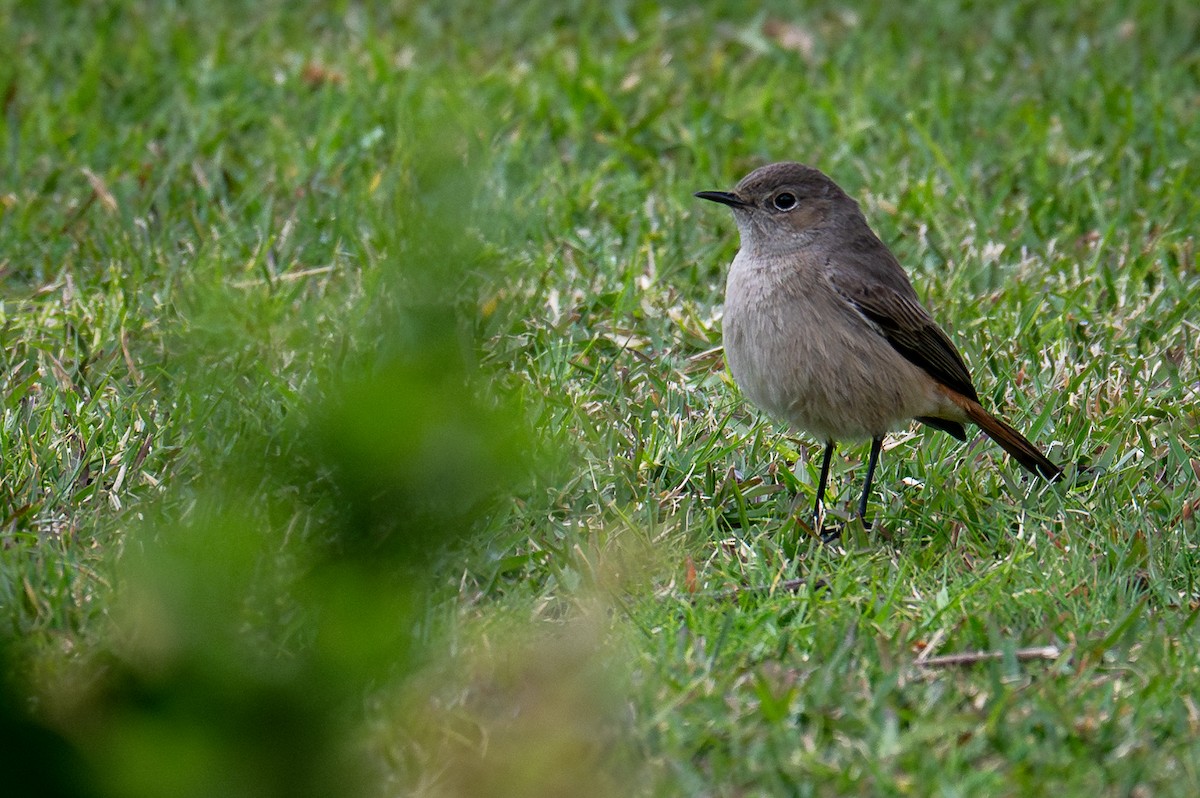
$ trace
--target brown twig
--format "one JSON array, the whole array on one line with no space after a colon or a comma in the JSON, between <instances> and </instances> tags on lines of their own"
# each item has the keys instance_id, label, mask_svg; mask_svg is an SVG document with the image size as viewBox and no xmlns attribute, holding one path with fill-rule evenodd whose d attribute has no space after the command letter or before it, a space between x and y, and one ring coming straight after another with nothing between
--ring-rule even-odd
<instances>
[{"instance_id":1,"label":"brown twig","mask_svg":"<svg viewBox=\"0 0 1200 798\"><path fill-rule=\"evenodd\" d=\"M982 662L998 660L1005 658L1005 652L999 651L975 651L931 657L924 659L918 658L917 664L927 668L972 665ZM1043 660L1055 660L1061 656L1062 651L1058 646L1052 645L1018 649L1013 652L1013 657L1018 661Z\"/></svg>"}]
</instances>

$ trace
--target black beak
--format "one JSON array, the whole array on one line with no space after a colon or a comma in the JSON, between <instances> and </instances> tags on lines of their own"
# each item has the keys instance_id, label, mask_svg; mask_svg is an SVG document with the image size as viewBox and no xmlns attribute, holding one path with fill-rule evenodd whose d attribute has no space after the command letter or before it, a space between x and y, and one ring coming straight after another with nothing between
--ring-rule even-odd
<instances>
[{"instance_id":1,"label":"black beak","mask_svg":"<svg viewBox=\"0 0 1200 798\"><path fill-rule=\"evenodd\" d=\"M749 204L735 194L729 192L717 191L702 191L694 194L695 197L727 205L733 207L743 207Z\"/></svg>"}]
</instances>

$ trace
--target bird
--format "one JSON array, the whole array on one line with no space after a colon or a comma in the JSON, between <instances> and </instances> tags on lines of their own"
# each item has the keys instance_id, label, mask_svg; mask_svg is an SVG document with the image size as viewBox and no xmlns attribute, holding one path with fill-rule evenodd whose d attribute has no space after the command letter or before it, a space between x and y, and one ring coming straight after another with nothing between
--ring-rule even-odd
<instances>
[{"instance_id":1,"label":"bird","mask_svg":"<svg viewBox=\"0 0 1200 798\"><path fill-rule=\"evenodd\" d=\"M813 514L815 529L821 530L825 490L836 441L872 441L857 515L868 529L867 506L884 435L913 420L966 441L966 424L974 423L1027 470L1054 482L1064 471L1019 431L984 408L962 355L920 301L902 265L869 225L858 203L820 169L795 162L778 162L753 170L730 191L699 191L694 196L730 207L739 230L740 246L726 277L722 335L726 359L735 382L754 405L825 444Z\"/></svg>"}]
</instances>

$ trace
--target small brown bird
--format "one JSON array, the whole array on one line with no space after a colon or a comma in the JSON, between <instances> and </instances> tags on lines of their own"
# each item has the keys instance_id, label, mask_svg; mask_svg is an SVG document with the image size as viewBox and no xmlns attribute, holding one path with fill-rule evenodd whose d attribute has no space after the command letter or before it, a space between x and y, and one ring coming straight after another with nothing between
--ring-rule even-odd
<instances>
[{"instance_id":1,"label":"small brown bird","mask_svg":"<svg viewBox=\"0 0 1200 798\"><path fill-rule=\"evenodd\" d=\"M869 226L857 203L819 169L786 161L761 167L744 178L731 192L703 191L694 195L732 208L742 242L727 277L723 334L727 360L736 382L756 405L826 443L814 511L818 530L831 459L836 440L871 438L872 443L858 512L865 526L867 502L884 434L913 419L965 440L965 422L975 423L1025 468L1055 481L1063 471L1019 432L983 408L961 355L922 305L902 266Z\"/></svg>"}]
</instances>

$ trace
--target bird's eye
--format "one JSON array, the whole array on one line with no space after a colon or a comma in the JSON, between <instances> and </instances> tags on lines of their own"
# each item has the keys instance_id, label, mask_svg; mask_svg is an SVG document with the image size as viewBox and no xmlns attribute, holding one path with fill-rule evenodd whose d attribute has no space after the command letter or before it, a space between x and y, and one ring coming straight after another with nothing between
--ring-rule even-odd
<instances>
[{"instance_id":1,"label":"bird's eye","mask_svg":"<svg viewBox=\"0 0 1200 798\"><path fill-rule=\"evenodd\" d=\"M789 211L795 208L798 203L796 196L789 192L782 192L774 197L773 204L776 209L782 211Z\"/></svg>"}]
</instances>

